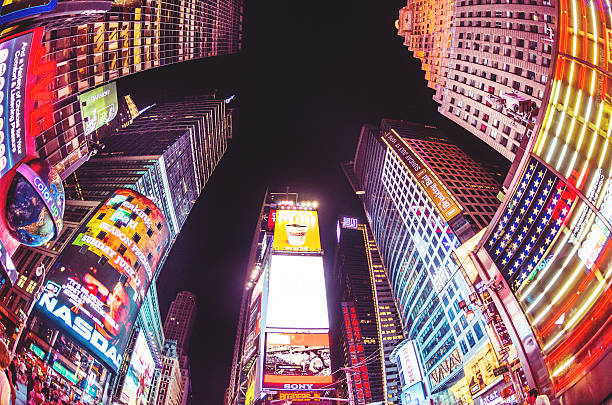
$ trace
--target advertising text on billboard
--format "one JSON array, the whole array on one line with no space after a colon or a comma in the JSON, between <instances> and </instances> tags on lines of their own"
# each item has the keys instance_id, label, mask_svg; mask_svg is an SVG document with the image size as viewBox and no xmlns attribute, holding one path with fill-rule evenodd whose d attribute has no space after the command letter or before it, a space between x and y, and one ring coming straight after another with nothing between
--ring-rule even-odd
<instances>
[{"instance_id":1,"label":"advertising text on billboard","mask_svg":"<svg viewBox=\"0 0 612 405\"><path fill-rule=\"evenodd\" d=\"M400 348L397 354L401 372L403 379L403 383L404 387L408 387L422 380L417 354L415 348L415 341L409 341Z\"/></svg>"},{"instance_id":2,"label":"advertising text on billboard","mask_svg":"<svg viewBox=\"0 0 612 405\"><path fill-rule=\"evenodd\" d=\"M448 221L461 212L462 208L452 197L443 184L438 178L433 171L426 166L412 149L395 131L391 130L382 137L385 142L410 172L428 196L442 216Z\"/></svg>"},{"instance_id":3,"label":"advertising text on billboard","mask_svg":"<svg viewBox=\"0 0 612 405\"><path fill-rule=\"evenodd\" d=\"M121 356L127 344L129 332L145 296L155 270L169 243L169 235L161 211L147 198L132 190L120 189L100 207L81 229L71 244L64 248L47 278L46 290L38 302L37 309L81 343L89 351L115 370L121 365Z\"/></svg>"},{"instance_id":4,"label":"advertising text on billboard","mask_svg":"<svg viewBox=\"0 0 612 405\"><path fill-rule=\"evenodd\" d=\"M79 95L79 99L84 129L86 135L92 132L113 120L118 112L118 104L116 86L115 82L109 83Z\"/></svg>"}]
</instances>

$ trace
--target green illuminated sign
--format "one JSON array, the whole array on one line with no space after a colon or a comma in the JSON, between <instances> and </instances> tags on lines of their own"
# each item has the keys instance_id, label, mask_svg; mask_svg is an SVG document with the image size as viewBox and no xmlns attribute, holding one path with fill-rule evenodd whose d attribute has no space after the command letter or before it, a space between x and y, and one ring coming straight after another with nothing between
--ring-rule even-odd
<instances>
[{"instance_id":1,"label":"green illuminated sign","mask_svg":"<svg viewBox=\"0 0 612 405\"><path fill-rule=\"evenodd\" d=\"M31 343L30 348L31 351L37 356L41 359L44 359L47 353L37 346L35 344Z\"/></svg>"},{"instance_id":2,"label":"green illuminated sign","mask_svg":"<svg viewBox=\"0 0 612 405\"><path fill-rule=\"evenodd\" d=\"M67 379L75 384L79 383L78 382L78 378L77 380L76 374L69 370L62 364L61 363L57 361L53 363L53 369L57 371L60 375L64 376Z\"/></svg>"},{"instance_id":3,"label":"green illuminated sign","mask_svg":"<svg viewBox=\"0 0 612 405\"><path fill-rule=\"evenodd\" d=\"M82 121L85 135L90 133L108 123L114 119L118 110L118 104L116 86L115 81L79 95L79 101L81 108Z\"/></svg>"}]
</instances>

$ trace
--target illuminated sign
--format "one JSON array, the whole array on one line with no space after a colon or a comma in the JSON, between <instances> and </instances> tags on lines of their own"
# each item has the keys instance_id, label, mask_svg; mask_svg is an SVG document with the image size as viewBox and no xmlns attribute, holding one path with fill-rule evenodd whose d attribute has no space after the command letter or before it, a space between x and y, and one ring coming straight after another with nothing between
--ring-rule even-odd
<instances>
[{"instance_id":1,"label":"illuminated sign","mask_svg":"<svg viewBox=\"0 0 612 405\"><path fill-rule=\"evenodd\" d=\"M329 327L323 260L322 256L293 256L273 255L271 259L266 324L267 328L325 329Z\"/></svg>"},{"instance_id":2,"label":"illuminated sign","mask_svg":"<svg viewBox=\"0 0 612 405\"><path fill-rule=\"evenodd\" d=\"M270 209L268 219L268 230L272 231L274 229L276 221L276 212L278 212L274 209Z\"/></svg>"},{"instance_id":3,"label":"illuminated sign","mask_svg":"<svg viewBox=\"0 0 612 405\"><path fill-rule=\"evenodd\" d=\"M415 179L433 203L433 204L446 221L449 221L461 212L462 208L452 197L446 188L431 169L424 163L407 143L393 130L383 135L383 140L404 165Z\"/></svg>"},{"instance_id":4,"label":"illuminated sign","mask_svg":"<svg viewBox=\"0 0 612 405\"><path fill-rule=\"evenodd\" d=\"M397 351L397 358L400 367L399 367L402 377L403 386L408 387L422 380L416 349L414 341L408 341Z\"/></svg>"},{"instance_id":5,"label":"illuminated sign","mask_svg":"<svg viewBox=\"0 0 612 405\"><path fill-rule=\"evenodd\" d=\"M90 133L112 121L115 117L118 111L118 104L116 86L115 82L112 82L86 92L79 95L79 99L85 135Z\"/></svg>"},{"instance_id":6,"label":"illuminated sign","mask_svg":"<svg viewBox=\"0 0 612 405\"><path fill-rule=\"evenodd\" d=\"M359 326L359 320L356 313L354 304L351 302L342 302L342 307L350 360L350 364L353 370L353 385L350 389L355 389L358 404L363 404L370 403L372 398L368 371L363 343Z\"/></svg>"},{"instance_id":7,"label":"illuminated sign","mask_svg":"<svg viewBox=\"0 0 612 405\"><path fill-rule=\"evenodd\" d=\"M31 343L29 348L35 355L41 359L44 359L47 353L33 343Z\"/></svg>"},{"instance_id":8,"label":"illuminated sign","mask_svg":"<svg viewBox=\"0 0 612 405\"><path fill-rule=\"evenodd\" d=\"M47 278L46 291L38 301L37 310L54 321L56 325L70 334L86 348L114 370L121 366L121 357L127 344L129 332L138 313L156 269L169 243L169 234L161 211L147 198L132 190L121 189L101 205L68 246L64 248Z\"/></svg>"},{"instance_id":9,"label":"illuminated sign","mask_svg":"<svg viewBox=\"0 0 612 405\"><path fill-rule=\"evenodd\" d=\"M319 233L317 211L288 210L276 210L276 216L273 245L272 249L276 251L307 252L321 252L321 247Z\"/></svg>"},{"instance_id":10,"label":"illuminated sign","mask_svg":"<svg viewBox=\"0 0 612 405\"><path fill-rule=\"evenodd\" d=\"M461 355L460 354L459 349L456 349L446 358L431 372L430 376L430 381L432 388L439 384L449 376L462 365Z\"/></svg>"},{"instance_id":11,"label":"illuminated sign","mask_svg":"<svg viewBox=\"0 0 612 405\"><path fill-rule=\"evenodd\" d=\"M344 228L353 229L357 229L359 224L359 222L358 218L344 217L343 216L342 223L342 227Z\"/></svg>"},{"instance_id":12,"label":"illuminated sign","mask_svg":"<svg viewBox=\"0 0 612 405\"><path fill-rule=\"evenodd\" d=\"M464 364L464 371L466 380L467 380L471 395L474 396L483 390L497 378L492 370L500 366L491 345L488 344L468 361L468 362Z\"/></svg>"},{"instance_id":13,"label":"illuminated sign","mask_svg":"<svg viewBox=\"0 0 612 405\"><path fill-rule=\"evenodd\" d=\"M0 24L5 24L11 21L38 14L54 10L57 4L57 0L2 0L0 8Z\"/></svg>"},{"instance_id":14,"label":"illuminated sign","mask_svg":"<svg viewBox=\"0 0 612 405\"><path fill-rule=\"evenodd\" d=\"M78 379L75 373L68 369L61 363L57 361L56 360L53 364L53 369L59 373L61 375L74 384L78 384Z\"/></svg>"},{"instance_id":15,"label":"illuminated sign","mask_svg":"<svg viewBox=\"0 0 612 405\"><path fill-rule=\"evenodd\" d=\"M328 388L332 382L331 369L331 358L328 333L273 333L267 332L266 335L263 384L263 388L270 388L297 391L323 389Z\"/></svg>"},{"instance_id":16,"label":"illuminated sign","mask_svg":"<svg viewBox=\"0 0 612 405\"><path fill-rule=\"evenodd\" d=\"M149 349L143 332L139 331L131 356L128 369L125 378L123 387L120 394L120 402L127 405L139 405L147 402L147 398L155 369L155 363Z\"/></svg>"}]
</instances>

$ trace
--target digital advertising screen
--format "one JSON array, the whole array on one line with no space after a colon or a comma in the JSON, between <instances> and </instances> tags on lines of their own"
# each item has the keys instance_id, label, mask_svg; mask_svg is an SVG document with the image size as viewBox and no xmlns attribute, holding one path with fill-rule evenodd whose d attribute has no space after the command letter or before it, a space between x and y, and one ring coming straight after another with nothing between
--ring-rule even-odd
<instances>
[{"instance_id":1,"label":"digital advertising screen","mask_svg":"<svg viewBox=\"0 0 612 405\"><path fill-rule=\"evenodd\" d=\"M301 252L320 252L321 248L318 223L317 211L289 210L277 210L276 215L272 250L278 251Z\"/></svg>"},{"instance_id":2,"label":"digital advertising screen","mask_svg":"<svg viewBox=\"0 0 612 405\"><path fill-rule=\"evenodd\" d=\"M41 36L43 31L39 28L38 32L33 30L6 39L0 42L0 177L3 176L26 156L26 123L24 119L26 115L26 87L28 75L28 67L34 39L37 33Z\"/></svg>"},{"instance_id":3,"label":"digital advertising screen","mask_svg":"<svg viewBox=\"0 0 612 405\"><path fill-rule=\"evenodd\" d=\"M122 404L131 405L145 405L149 403L147 398L155 369L155 364L142 331L139 331L130 360L128 369L125 378L123 387L119 397Z\"/></svg>"},{"instance_id":4,"label":"digital advertising screen","mask_svg":"<svg viewBox=\"0 0 612 405\"><path fill-rule=\"evenodd\" d=\"M305 390L312 390L329 388L332 382L331 369L331 357L328 333L273 333L267 332L266 338L264 366L263 387L269 388L298 391Z\"/></svg>"},{"instance_id":5,"label":"digital advertising screen","mask_svg":"<svg viewBox=\"0 0 612 405\"><path fill-rule=\"evenodd\" d=\"M112 82L86 92L79 95L79 101L81 108L81 112L85 135L90 133L110 122L114 119L118 111L117 91L115 82Z\"/></svg>"},{"instance_id":6,"label":"digital advertising screen","mask_svg":"<svg viewBox=\"0 0 612 405\"><path fill-rule=\"evenodd\" d=\"M329 324L323 262L322 256L296 256L272 255L270 269L266 324L266 328L323 329L329 329Z\"/></svg>"},{"instance_id":7,"label":"digital advertising screen","mask_svg":"<svg viewBox=\"0 0 612 405\"><path fill-rule=\"evenodd\" d=\"M257 282L252 292L249 307L249 315L247 327L247 336L245 344L243 359L247 362L250 357L255 351L258 345L261 328L261 308L262 294L264 279L262 274Z\"/></svg>"},{"instance_id":8,"label":"digital advertising screen","mask_svg":"<svg viewBox=\"0 0 612 405\"><path fill-rule=\"evenodd\" d=\"M169 233L161 211L147 198L132 190L120 189L104 202L81 229L70 245L66 246L47 276L46 288L36 307L38 312L73 337L114 371L121 366L121 358L129 339L129 333L144 299L155 271L169 244Z\"/></svg>"},{"instance_id":9,"label":"digital advertising screen","mask_svg":"<svg viewBox=\"0 0 612 405\"><path fill-rule=\"evenodd\" d=\"M0 7L0 24L4 24L14 20L41 13L51 11L57 6L57 0L2 0Z\"/></svg>"},{"instance_id":10,"label":"digital advertising screen","mask_svg":"<svg viewBox=\"0 0 612 405\"><path fill-rule=\"evenodd\" d=\"M464 364L464 371L466 380L468 384L471 396L475 396L493 382L498 377L494 375L493 370L499 366L496 356L491 345L487 344L484 348L480 350L477 354Z\"/></svg>"}]
</instances>

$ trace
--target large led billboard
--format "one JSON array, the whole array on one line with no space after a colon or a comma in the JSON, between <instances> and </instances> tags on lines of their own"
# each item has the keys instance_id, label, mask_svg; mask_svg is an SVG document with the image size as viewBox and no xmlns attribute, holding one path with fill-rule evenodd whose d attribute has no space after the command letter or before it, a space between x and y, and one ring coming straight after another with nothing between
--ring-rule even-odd
<instances>
[{"instance_id":1,"label":"large led billboard","mask_svg":"<svg viewBox=\"0 0 612 405\"><path fill-rule=\"evenodd\" d=\"M323 263L323 258L319 256L298 256L272 255L270 268L266 328L301 329L328 329L329 325Z\"/></svg>"},{"instance_id":2,"label":"large led billboard","mask_svg":"<svg viewBox=\"0 0 612 405\"><path fill-rule=\"evenodd\" d=\"M266 336L264 365L263 388L269 388L287 390L310 390L330 388L332 383L331 368L331 359L328 333L274 333L267 332Z\"/></svg>"},{"instance_id":3,"label":"large led billboard","mask_svg":"<svg viewBox=\"0 0 612 405\"><path fill-rule=\"evenodd\" d=\"M317 211L291 210L277 210L276 215L274 233L274 239L272 249L276 251L303 252L320 252L321 248L318 223Z\"/></svg>"},{"instance_id":4,"label":"large led billboard","mask_svg":"<svg viewBox=\"0 0 612 405\"><path fill-rule=\"evenodd\" d=\"M79 101L81 108L81 112L84 129L86 135L92 132L113 120L118 112L118 104L116 86L115 82L112 82L86 92L79 95Z\"/></svg>"},{"instance_id":5,"label":"large led billboard","mask_svg":"<svg viewBox=\"0 0 612 405\"><path fill-rule=\"evenodd\" d=\"M125 376L124 384L120 394L120 403L128 405L140 405L148 403L147 398L155 369L155 362L149 350L144 334L139 331L130 360L127 372Z\"/></svg>"},{"instance_id":6,"label":"large led billboard","mask_svg":"<svg viewBox=\"0 0 612 405\"><path fill-rule=\"evenodd\" d=\"M161 211L147 198L132 190L120 189L101 205L72 241L62 252L47 277L46 290L38 301L37 310L78 341L88 350L115 371L120 367L122 354L127 344L130 331L157 267L169 244L169 234Z\"/></svg>"},{"instance_id":7,"label":"large led billboard","mask_svg":"<svg viewBox=\"0 0 612 405\"><path fill-rule=\"evenodd\" d=\"M499 364L491 344L488 344L468 361L464 365L464 369L465 377L469 387L470 393L472 396L476 396L480 393L498 377L494 373L494 369L498 368Z\"/></svg>"}]
</instances>

